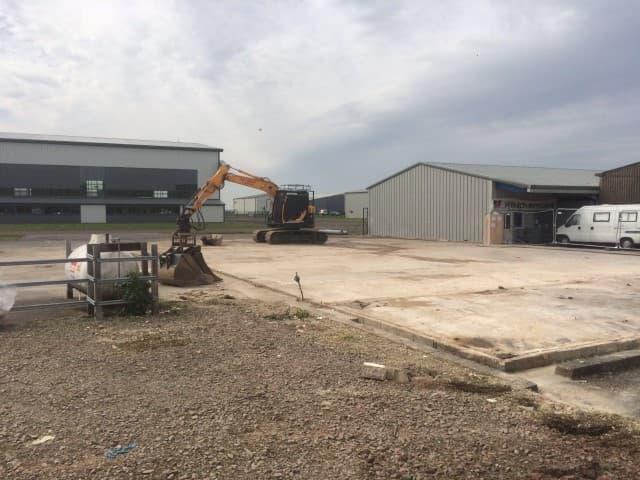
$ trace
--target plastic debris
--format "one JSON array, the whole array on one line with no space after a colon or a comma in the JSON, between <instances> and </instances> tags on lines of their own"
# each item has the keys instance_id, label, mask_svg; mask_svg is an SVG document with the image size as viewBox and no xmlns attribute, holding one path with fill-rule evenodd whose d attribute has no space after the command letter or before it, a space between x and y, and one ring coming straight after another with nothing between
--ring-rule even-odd
<instances>
[{"instance_id":1,"label":"plastic debris","mask_svg":"<svg viewBox=\"0 0 640 480\"><path fill-rule=\"evenodd\" d=\"M32 440L31 445L38 445L51 441L56 437L52 435L45 435L33 441Z\"/></svg>"},{"instance_id":2,"label":"plastic debris","mask_svg":"<svg viewBox=\"0 0 640 480\"><path fill-rule=\"evenodd\" d=\"M106 455L110 458L114 458L120 454L124 454L135 448L136 448L136 444L132 442L132 444L126 446L118 447L113 448L108 451Z\"/></svg>"}]
</instances>

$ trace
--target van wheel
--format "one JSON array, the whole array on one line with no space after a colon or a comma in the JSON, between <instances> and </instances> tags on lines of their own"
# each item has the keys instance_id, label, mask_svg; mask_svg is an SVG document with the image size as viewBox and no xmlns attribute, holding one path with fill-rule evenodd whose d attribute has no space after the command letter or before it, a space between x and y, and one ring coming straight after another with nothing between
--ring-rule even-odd
<instances>
[{"instance_id":1,"label":"van wheel","mask_svg":"<svg viewBox=\"0 0 640 480\"><path fill-rule=\"evenodd\" d=\"M565 245L569 244L569 239L567 236L561 235L556 238L557 242L563 245Z\"/></svg>"},{"instance_id":2,"label":"van wheel","mask_svg":"<svg viewBox=\"0 0 640 480\"><path fill-rule=\"evenodd\" d=\"M628 238L624 238L620 240L620 244L621 248L625 249L629 249L633 247L634 246L634 242L630 239Z\"/></svg>"}]
</instances>

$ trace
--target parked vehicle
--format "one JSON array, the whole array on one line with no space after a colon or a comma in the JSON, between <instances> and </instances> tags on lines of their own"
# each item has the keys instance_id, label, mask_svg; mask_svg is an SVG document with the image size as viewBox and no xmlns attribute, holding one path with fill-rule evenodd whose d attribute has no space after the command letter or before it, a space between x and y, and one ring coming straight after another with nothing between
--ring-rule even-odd
<instances>
[{"instance_id":1,"label":"parked vehicle","mask_svg":"<svg viewBox=\"0 0 640 480\"><path fill-rule=\"evenodd\" d=\"M582 207L569 217L565 223L556 229L556 241L560 243L574 243L618 245L625 249L640 245L640 204L612 205L605 204L601 205L587 206Z\"/></svg>"}]
</instances>

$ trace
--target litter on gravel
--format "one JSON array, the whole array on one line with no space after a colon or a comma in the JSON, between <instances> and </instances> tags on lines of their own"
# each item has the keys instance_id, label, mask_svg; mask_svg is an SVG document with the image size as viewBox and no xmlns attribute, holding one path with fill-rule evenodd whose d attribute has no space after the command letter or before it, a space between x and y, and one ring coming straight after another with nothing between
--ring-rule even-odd
<instances>
[{"instance_id":1,"label":"litter on gravel","mask_svg":"<svg viewBox=\"0 0 640 480\"><path fill-rule=\"evenodd\" d=\"M117 456L121 454L124 454L135 448L137 444L133 443L127 446L115 447L111 449L107 452L107 457L111 458L115 458Z\"/></svg>"}]
</instances>

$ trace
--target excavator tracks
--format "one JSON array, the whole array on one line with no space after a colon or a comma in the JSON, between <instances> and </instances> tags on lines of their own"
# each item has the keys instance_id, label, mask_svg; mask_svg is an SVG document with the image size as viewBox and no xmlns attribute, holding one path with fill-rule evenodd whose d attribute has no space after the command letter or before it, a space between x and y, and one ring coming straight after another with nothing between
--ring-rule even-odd
<instances>
[{"instance_id":1,"label":"excavator tracks","mask_svg":"<svg viewBox=\"0 0 640 480\"><path fill-rule=\"evenodd\" d=\"M328 237L326 233L315 230L307 229L261 229L253 232L253 240L258 243L279 244L323 244L327 241Z\"/></svg>"}]
</instances>

